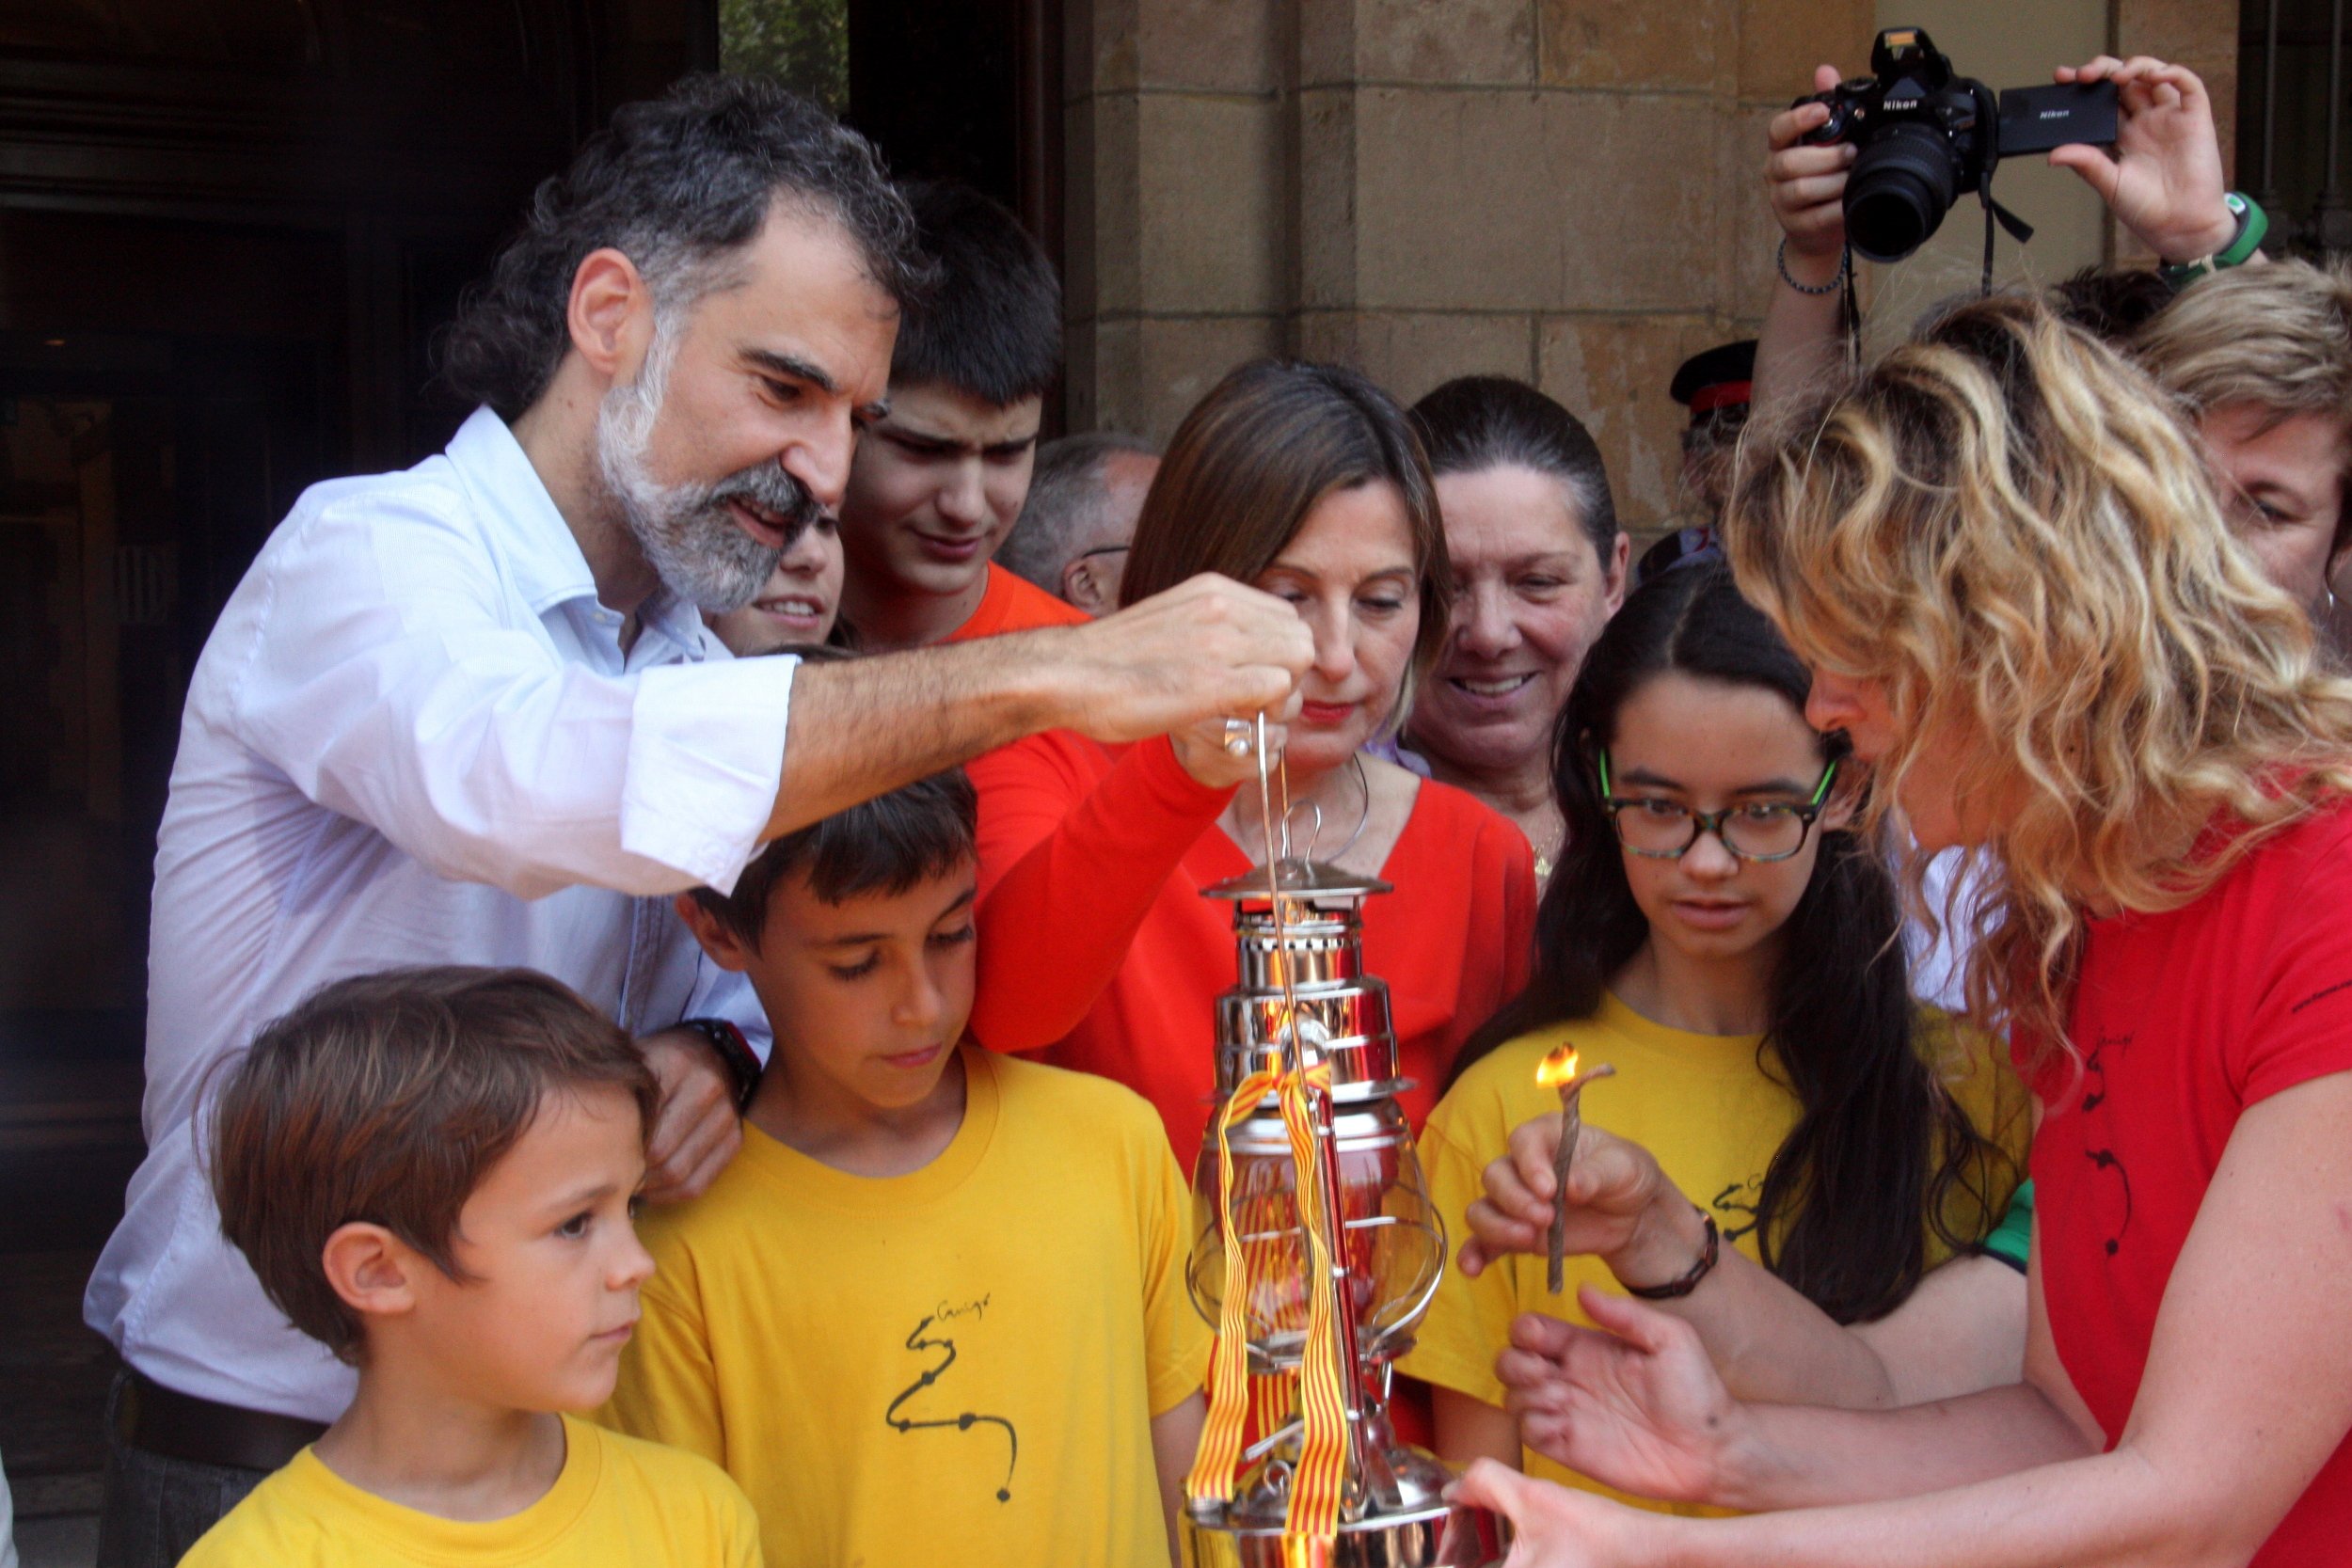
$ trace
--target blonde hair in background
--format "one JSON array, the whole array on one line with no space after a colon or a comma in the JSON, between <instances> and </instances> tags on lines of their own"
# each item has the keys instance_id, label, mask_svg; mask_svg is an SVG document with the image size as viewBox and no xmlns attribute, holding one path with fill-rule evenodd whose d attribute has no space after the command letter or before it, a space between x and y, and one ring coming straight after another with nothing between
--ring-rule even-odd
<instances>
[{"instance_id":1,"label":"blonde hair in background","mask_svg":"<svg viewBox=\"0 0 2352 1568\"><path fill-rule=\"evenodd\" d=\"M2136 359L2196 419L2231 404L2252 404L2269 412L2264 428L2306 414L2328 416L2352 435L2352 266L2290 261L2230 270L2198 284L2139 327L2130 346ZM2344 499L2330 554L2340 553L2352 538L2352 467L2341 479Z\"/></svg>"},{"instance_id":2,"label":"blonde hair in background","mask_svg":"<svg viewBox=\"0 0 2352 1568\"><path fill-rule=\"evenodd\" d=\"M1971 849L1987 891L1963 935L1969 1010L1989 1026L2023 1025L2044 1051L2064 1046L2067 1000L2086 919L2102 911L2170 910L2195 898L2264 838L2330 793L2352 789L2352 686L2318 663L2310 625L2227 531L2194 441L2144 374L2030 297L1997 297L1956 309L1824 406L1748 441L1723 534L1740 586L1811 664L1883 687L1898 736L1872 788L1872 814L1888 812L1910 778L1937 736L1957 740L1956 798L1996 804L1995 842ZM2217 813L2233 814L2248 829L2218 846L2200 838ZM1904 878L1916 910L1925 856L1914 853Z\"/></svg>"},{"instance_id":3,"label":"blonde hair in background","mask_svg":"<svg viewBox=\"0 0 2352 1568\"><path fill-rule=\"evenodd\" d=\"M2136 359L2195 416L2239 402L2257 404L2286 417L2303 413L2329 414L2352 423L2352 269L2291 261L2233 269L2197 284L2138 328L2130 346Z\"/></svg>"}]
</instances>

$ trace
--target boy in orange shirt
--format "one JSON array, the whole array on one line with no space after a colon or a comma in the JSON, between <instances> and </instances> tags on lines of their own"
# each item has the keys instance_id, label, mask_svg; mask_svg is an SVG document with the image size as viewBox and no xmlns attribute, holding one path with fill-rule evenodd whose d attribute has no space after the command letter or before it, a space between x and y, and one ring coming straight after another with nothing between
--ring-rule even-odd
<instances>
[{"instance_id":1,"label":"boy in orange shirt","mask_svg":"<svg viewBox=\"0 0 2352 1568\"><path fill-rule=\"evenodd\" d=\"M951 182L924 182L904 187L926 249L940 266L938 288L904 309L893 355L887 409L859 438L840 512L840 540L846 560L840 613L865 652L885 652L1084 621L1088 616L992 562L1022 511L1028 491L1044 398L1061 370L1060 293L1051 263L1011 214L974 189Z\"/></svg>"},{"instance_id":2,"label":"boy in orange shirt","mask_svg":"<svg viewBox=\"0 0 2352 1568\"><path fill-rule=\"evenodd\" d=\"M644 1237L660 1265L609 1414L623 1428L719 1461L753 1498L774 1568L943 1562L1136 1565L1171 1560L1174 1513L1199 1436L1208 1336L1184 1283L1194 1225L1187 1189L1150 1104L1110 1081L1002 1056L961 1042L974 990L975 796L960 770L924 780L777 840L725 896L702 889L678 906L713 960L749 974L774 1028L775 1050L747 1114L742 1149L705 1196L650 1217Z\"/></svg>"},{"instance_id":3,"label":"boy in orange shirt","mask_svg":"<svg viewBox=\"0 0 2352 1568\"><path fill-rule=\"evenodd\" d=\"M211 1132L211 1171L225 1230L294 1325L359 1370L354 1402L316 1442L266 1480L195 1544L182 1568L409 1568L680 1564L680 1568L758 1568L757 1527L742 1493L707 1463L558 1413L594 1408L609 1395L651 1264L630 1224L657 1088L629 1037L561 984L534 972L452 967L389 972L332 984L263 1031L223 1087Z\"/></svg>"}]
</instances>

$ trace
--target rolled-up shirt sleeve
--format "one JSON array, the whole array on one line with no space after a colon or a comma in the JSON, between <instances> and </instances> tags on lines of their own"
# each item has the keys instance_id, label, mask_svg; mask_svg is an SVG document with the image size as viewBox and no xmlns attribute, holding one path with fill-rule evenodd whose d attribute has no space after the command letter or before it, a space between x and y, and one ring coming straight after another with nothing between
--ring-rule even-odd
<instances>
[{"instance_id":1,"label":"rolled-up shirt sleeve","mask_svg":"<svg viewBox=\"0 0 2352 1568\"><path fill-rule=\"evenodd\" d=\"M492 885L527 899L582 883L646 896L703 884L730 889L771 817L781 777L795 659L721 659L609 673L561 657L544 627L518 612L495 560L462 519L381 502L327 505L287 523L302 532L270 552L269 578L223 634L242 640L224 667L238 738L319 805L369 825L437 876Z\"/></svg>"}]
</instances>

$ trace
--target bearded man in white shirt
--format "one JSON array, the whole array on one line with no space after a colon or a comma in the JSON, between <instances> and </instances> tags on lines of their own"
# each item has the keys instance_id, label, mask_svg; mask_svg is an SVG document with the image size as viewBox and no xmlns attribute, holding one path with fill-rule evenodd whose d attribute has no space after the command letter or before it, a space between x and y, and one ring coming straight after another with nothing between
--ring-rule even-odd
<instances>
[{"instance_id":1,"label":"bearded man in white shirt","mask_svg":"<svg viewBox=\"0 0 2352 1568\"><path fill-rule=\"evenodd\" d=\"M705 77L622 112L534 201L528 220L442 345L449 381L483 404L442 453L407 471L315 485L274 533L225 610L194 673L157 854L144 1116L150 1151L86 1297L86 1317L121 1350L100 1562L165 1565L347 1402L352 1372L286 1323L222 1235L199 1149L207 1074L267 1022L330 979L412 963L526 964L562 978L639 1037L665 1091L650 1148L649 1197L698 1193L734 1153L739 1134L723 1031L684 1028L697 972L668 896L700 883L725 889L764 842L856 802L1044 727L1120 741L1285 705L1313 650L1302 623L1278 599L1207 578L1094 624L838 664L729 659L700 618L748 602L798 532L839 505L857 429L882 414L899 306L928 283L909 214L862 138L775 87Z\"/></svg>"}]
</instances>

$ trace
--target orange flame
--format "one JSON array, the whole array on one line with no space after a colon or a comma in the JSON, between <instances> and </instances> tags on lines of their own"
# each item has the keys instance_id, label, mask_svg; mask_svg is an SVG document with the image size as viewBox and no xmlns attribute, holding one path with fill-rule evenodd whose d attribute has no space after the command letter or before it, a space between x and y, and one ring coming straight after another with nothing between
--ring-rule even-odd
<instances>
[{"instance_id":1,"label":"orange flame","mask_svg":"<svg viewBox=\"0 0 2352 1568\"><path fill-rule=\"evenodd\" d=\"M1549 1053L1538 1065L1535 1076L1538 1087L1556 1087L1576 1078L1579 1063L1579 1053L1574 1048L1561 1046Z\"/></svg>"}]
</instances>

